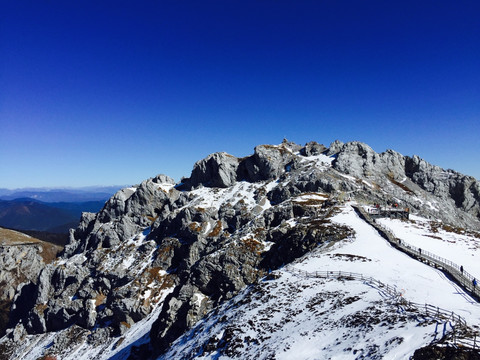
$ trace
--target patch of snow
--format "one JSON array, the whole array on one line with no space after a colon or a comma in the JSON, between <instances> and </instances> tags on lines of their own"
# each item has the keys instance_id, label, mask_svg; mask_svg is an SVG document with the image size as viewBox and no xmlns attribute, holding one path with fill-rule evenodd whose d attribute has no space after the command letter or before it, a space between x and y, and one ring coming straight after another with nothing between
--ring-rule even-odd
<instances>
[{"instance_id":1,"label":"patch of snow","mask_svg":"<svg viewBox=\"0 0 480 360\"><path fill-rule=\"evenodd\" d=\"M328 195L327 195L323 193L306 193L308 194L303 194L296 197L295 197L293 201L300 202L298 201L317 200L322 201L328 199Z\"/></svg>"},{"instance_id":2,"label":"patch of snow","mask_svg":"<svg viewBox=\"0 0 480 360\"><path fill-rule=\"evenodd\" d=\"M357 178L353 176L352 176L342 173L339 172L338 174L342 177L352 181L355 182L357 181Z\"/></svg>"},{"instance_id":3,"label":"patch of snow","mask_svg":"<svg viewBox=\"0 0 480 360\"><path fill-rule=\"evenodd\" d=\"M144 299L145 299L149 298L151 294L151 290L149 289L147 290L146 290L144 294L139 298Z\"/></svg>"},{"instance_id":4,"label":"patch of snow","mask_svg":"<svg viewBox=\"0 0 480 360\"><path fill-rule=\"evenodd\" d=\"M263 248L263 252L269 251L270 249L275 243L270 241L264 241L262 242Z\"/></svg>"},{"instance_id":5,"label":"patch of snow","mask_svg":"<svg viewBox=\"0 0 480 360\"><path fill-rule=\"evenodd\" d=\"M134 254L130 254L128 257L124 258L121 264L122 267L126 269L128 269L133 265L135 261L135 257Z\"/></svg>"},{"instance_id":6,"label":"patch of snow","mask_svg":"<svg viewBox=\"0 0 480 360\"><path fill-rule=\"evenodd\" d=\"M330 221L351 227L356 232L354 237L323 250L319 248L303 260L297 262L295 266L302 270L309 271L316 271L333 270L359 273L375 278L384 283L403 289L406 298L410 301L418 303L427 303L450 310L463 317L471 324L478 324L480 320L480 305L454 283L449 280L444 273L414 259L392 247L385 239L381 237L375 229L358 217L352 208L346 206L342 212L332 217ZM348 257L342 257L341 254L352 254L360 257L355 261ZM463 256L464 262L469 256Z\"/></svg>"},{"instance_id":7,"label":"patch of snow","mask_svg":"<svg viewBox=\"0 0 480 360\"><path fill-rule=\"evenodd\" d=\"M398 238L408 244L430 252L462 266L466 271L480 279L480 268L478 264L480 257L480 239L470 235L464 234L459 234L443 230L441 226L437 228L438 223L432 221L418 216L412 216L409 218L415 222L402 221L397 219L382 218L375 220L380 224L392 232ZM435 233L431 230L436 228Z\"/></svg>"},{"instance_id":8,"label":"patch of snow","mask_svg":"<svg viewBox=\"0 0 480 360\"><path fill-rule=\"evenodd\" d=\"M297 222L298 221L294 218L292 218L288 220L287 219L286 224L288 224L291 228L292 226L292 228L296 226Z\"/></svg>"},{"instance_id":9,"label":"patch of snow","mask_svg":"<svg viewBox=\"0 0 480 360\"><path fill-rule=\"evenodd\" d=\"M87 259L84 254L77 254L67 259L59 259L55 260L55 264L58 266L59 265L64 265L68 262L70 264L75 264L80 265L84 263Z\"/></svg>"},{"instance_id":10,"label":"patch of snow","mask_svg":"<svg viewBox=\"0 0 480 360\"><path fill-rule=\"evenodd\" d=\"M114 197L116 199L124 202L125 201L129 199L137 190L137 188L135 187L130 187L122 189L115 194Z\"/></svg>"},{"instance_id":11,"label":"patch of snow","mask_svg":"<svg viewBox=\"0 0 480 360\"><path fill-rule=\"evenodd\" d=\"M394 302L390 303L377 289L359 281L343 281L328 279L311 278L278 270L279 279L260 283L261 291L257 293L254 287L248 288L195 325L191 330L175 341L168 352L157 359L162 360L185 357L203 359L229 359L233 358L258 359L339 359L371 358L406 359L417 348L427 344L431 341L435 328L434 324L419 326L419 320L388 321L402 316ZM369 326L364 322L376 315L385 326ZM211 347L217 343L219 349L230 346L230 356ZM229 331L229 337L223 340L227 327ZM210 350L204 348L205 344L210 344Z\"/></svg>"},{"instance_id":12,"label":"patch of snow","mask_svg":"<svg viewBox=\"0 0 480 360\"><path fill-rule=\"evenodd\" d=\"M322 154L318 155L310 156L306 157L302 156L299 157L300 163L311 162L313 162L315 167L321 170L325 170L327 168L331 167L331 163L333 162L334 158L335 157L330 157L326 155Z\"/></svg>"},{"instance_id":13,"label":"patch of snow","mask_svg":"<svg viewBox=\"0 0 480 360\"><path fill-rule=\"evenodd\" d=\"M176 186L175 184L165 183L159 183L161 184L156 183L155 185L160 189L166 193L167 193Z\"/></svg>"},{"instance_id":14,"label":"patch of snow","mask_svg":"<svg viewBox=\"0 0 480 360\"><path fill-rule=\"evenodd\" d=\"M207 296L202 293L198 292L196 292L195 294L194 292L193 298L194 302L197 307L200 307L203 300L207 298Z\"/></svg>"}]
</instances>

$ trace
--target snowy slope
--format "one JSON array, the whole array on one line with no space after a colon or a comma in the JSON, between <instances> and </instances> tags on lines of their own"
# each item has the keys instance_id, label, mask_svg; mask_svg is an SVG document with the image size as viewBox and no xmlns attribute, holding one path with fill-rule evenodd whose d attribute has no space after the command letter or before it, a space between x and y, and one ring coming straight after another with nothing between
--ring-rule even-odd
<instances>
[{"instance_id":1,"label":"snowy slope","mask_svg":"<svg viewBox=\"0 0 480 360\"><path fill-rule=\"evenodd\" d=\"M463 266L465 270L480 279L480 233L447 226L440 222L430 220L417 216L410 216L412 221L407 222L395 219L382 218L376 221L388 229L398 238L406 243L426 250Z\"/></svg>"},{"instance_id":2,"label":"snowy slope","mask_svg":"<svg viewBox=\"0 0 480 360\"><path fill-rule=\"evenodd\" d=\"M448 187L437 186L435 194L426 190L431 184L416 181L426 179L439 185L436 169L414 169L416 177L410 174L418 159L407 159L394 152L376 154L363 143L333 144L329 151L315 142L303 147L285 142L278 146L266 145L256 147L254 155L241 159L225 154L213 154L195 164L191 177L179 184L162 174L139 185L119 191L98 214L86 214L62 257L47 270L32 294L38 294L19 322L0 342L0 349L12 351L11 357L36 360L46 355L79 360L140 358L151 351L166 352L160 359L274 359L406 359L417 349L465 328L459 316L478 331L480 322L480 306L441 272L395 249L352 209L351 205L396 202L423 215L408 222L386 219L377 220L404 242L446 258L464 266L465 270L479 277L480 234L446 225L425 218L439 218L468 227L477 214L458 207ZM457 315L451 320L422 312L422 303ZM458 175L448 186L470 186L469 179ZM330 273L340 271L345 274L327 278L316 277L316 272Z\"/></svg>"},{"instance_id":3,"label":"snowy slope","mask_svg":"<svg viewBox=\"0 0 480 360\"><path fill-rule=\"evenodd\" d=\"M391 247L374 229L358 217L348 204L341 212L332 218L333 222L350 226L355 230L355 236L345 241L321 247L288 266L276 272L274 277L248 289L198 323L194 328L174 343L171 350L158 359L232 359L236 358L249 359L405 359L412 355L415 350L430 343L441 336L444 324L424 317L421 313L411 313L399 304L399 298L391 296L372 284L364 281L335 279L321 279L299 274L294 270L303 270L312 273L316 271L340 271L360 273L394 286L405 300L421 303L427 303L453 311L465 318L470 325L480 324L480 305L447 279L443 273L415 260ZM445 329L450 331L452 323L445 323Z\"/></svg>"},{"instance_id":4,"label":"snowy slope","mask_svg":"<svg viewBox=\"0 0 480 360\"><path fill-rule=\"evenodd\" d=\"M395 249L370 226L359 217L349 205L342 212L334 217L332 221L342 224L346 224L354 229L356 233L355 238L336 245L332 249L324 250L320 249L296 265L300 269L308 271L325 270L349 271L371 276L386 284L394 286L410 301L421 303L428 303L442 308L449 309L464 317L473 324L480 324L480 304L474 301L454 283L448 280L444 273L427 265L417 261ZM348 254L360 256L359 261L352 261ZM318 261L312 261L310 257L316 257ZM432 252L437 252L435 248L431 248Z\"/></svg>"},{"instance_id":5,"label":"snowy slope","mask_svg":"<svg viewBox=\"0 0 480 360\"><path fill-rule=\"evenodd\" d=\"M378 358L385 356L391 359L404 359L415 349L431 341L435 325L422 319L417 319L415 315L401 312L394 299L385 298L380 291L361 282L316 279L292 274L287 271L280 271L278 280L267 281L244 292L215 312L172 345L172 349L158 359L180 359L187 358L210 359L229 359L233 358L250 359L335 359Z\"/></svg>"}]
</instances>

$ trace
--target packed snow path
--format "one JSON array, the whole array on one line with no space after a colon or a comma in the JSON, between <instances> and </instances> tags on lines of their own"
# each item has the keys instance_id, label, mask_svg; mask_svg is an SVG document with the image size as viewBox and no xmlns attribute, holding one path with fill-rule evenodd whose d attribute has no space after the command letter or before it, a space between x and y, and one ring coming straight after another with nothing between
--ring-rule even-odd
<instances>
[{"instance_id":1,"label":"packed snow path","mask_svg":"<svg viewBox=\"0 0 480 360\"><path fill-rule=\"evenodd\" d=\"M379 234L387 240L395 248L433 267L443 269L443 271L447 273L464 289L478 302L480 299L480 285L475 283L479 280L464 270L458 265L447 259L445 259L434 254L413 246L409 245L397 238L389 231L374 221L363 208L357 205L352 205L361 218L362 218L379 232Z\"/></svg>"}]
</instances>

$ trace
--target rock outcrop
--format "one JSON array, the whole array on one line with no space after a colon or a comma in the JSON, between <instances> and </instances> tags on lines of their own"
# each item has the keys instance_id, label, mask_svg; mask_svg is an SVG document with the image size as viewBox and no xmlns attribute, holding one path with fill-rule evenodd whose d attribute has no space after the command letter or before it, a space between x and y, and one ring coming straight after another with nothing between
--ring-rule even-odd
<instances>
[{"instance_id":1,"label":"rock outcrop","mask_svg":"<svg viewBox=\"0 0 480 360\"><path fill-rule=\"evenodd\" d=\"M18 339L26 335L57 331L56 343L63 345L68 328L88 333L88 341L99 346L105 346L156 311L158 315L150 333L151 343L150 350L158 354L166 350L171 343L210 311L275 269L303 255L320 244L335 242L352 235L350 228L330 223L329 218L335 213L338 203L349 199L374 203L394 201L427 217L433 217L462 226L480 230L480 184L473 178L435 167L416 157L407 157L391 150L378 154L365 144L358 142L343 143L336 141L328 148L315 142L307 143L304 147L285 141L279 145L258 145L251 156L240 158L224 153L215 153L195 163L190 177L177 184L169 177L161 175L117 192L98 214L84 213L77 229L71 232L69 242L59 259L43 268L38 277L16 292L13 308L14 314L8 339Z\"/></svg>"},{"instance_id":2,"label":"rock outcrop","mask_svg":"<svg viewBox=\"0 0 480 360\"><path fill-rule=\"evenodd\" d=\"M368 145L358 142L352 142L341 145L336 141L335 146L336 157L332 164L333 168L339 172L353 176L360 182L364 180L378 186L378 190L388 188L388 192L382 196L380 191L370 191L366 192L369 198L378 197L379 202L384 202L392 200L392 195L405 206L419 211L425 216L432 218L439 218L448 223L453 223L465 227L480 228L480 183L472 177L461 174L452 170L445 170L437 166L432 165L417 156L408 157L391 150L379 154L373 151Z\"/></svg>"},{"instance_id":3,"label":"rock outcrop","mask_svg":"<svg viewBox=\"0 0 480 360\"><path fill-rule=\"evenodd\" d=\"M195 187L201 184L206 186L226 188L233 185L237 180L237 171L239 163L239 159L224 152L210 154L208 157L195 163L190 179L191 185Z\"/></svg>"},{"instance_id":4,"label":"rock outcrop","mask_svg":"<svg viewBox=\"0 0 480 360\"><path fill-rule=\"evenodd\" d=\"M44 267L55 258L60 249L56 246L39 240L19 232L11 230L0 228L0 333L4 332L8 322L9 318L15 318L10 313L10 308L16 293L21 292L23 287L29 284L34 284L38 283L38 277Z\"/></svg>"},{"instance_id":5,"label":"rock outcrop","mask_svg":"<svg viewBox=\"0 0 480 360\"><path fill-rule=\"evenodd\" d=\"M60 258L42 270L36 282L28 292L18 292L13 308L14 317L21 318L20 314L29 308L28 315L19 320L27 333L43 333L49 331L57 331L75 325L88 329L98 328L96 332L106 332L111 335L120 334L132 324L148 315L174 283L175 279L155 265L157 245L155 241L146 239L150 230L150 226L158 216L157 212L167 203L178 197L178 192L174 188L174 182L171 178L161 175L143 182L138 186L121 190L112 197L98 214L84 213L77 229L70 234L70 242L65 248Z\"/></svg>"}]
</instances>

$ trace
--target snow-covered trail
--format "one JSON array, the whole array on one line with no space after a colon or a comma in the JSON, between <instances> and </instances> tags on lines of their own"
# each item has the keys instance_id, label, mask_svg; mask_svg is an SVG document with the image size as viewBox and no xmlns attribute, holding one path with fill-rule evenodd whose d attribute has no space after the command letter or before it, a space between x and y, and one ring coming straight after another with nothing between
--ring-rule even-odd
<instances>
[{"instance_id":1,"label":"snow-covered trail","mask_svg":"<svg viewBox=\"0 0 480 360\"><path fill-rule=\"evenodd\" d=\"M459 286L452 282L440 271L415 260L391 246L376 230L358 216L350 205L346 205L342 212L331 218L334 222L352 227L356 233L354 238L340 242L329 248L315 250L316 254L311 254L295 263L296 268L307 271L321 271L334 270L360 273L375 278L382 282L396 287L407 300L418 303L427 303L453 311L466 319L469 324L480 324L480 304L472 300Z\"/></svg>"},{"instance_id":2,"label":"snow-covered trail","mask_svg":"<svg viewBox=\"0 0 480 360\"><path fill-rule=\"evenodd\" d=\"M480 279L480 268L479 264L480 258L480 238L473 236L478 234L458 233L451 231L449 232L443 229L440 223L416 216L411 216L412 222L406 222L395 219L382 218L375 220L385 228L391 231L394 235L405 243L425 250L447 259L459 265L478 279Z\"/></svg>"}]
</instances>

